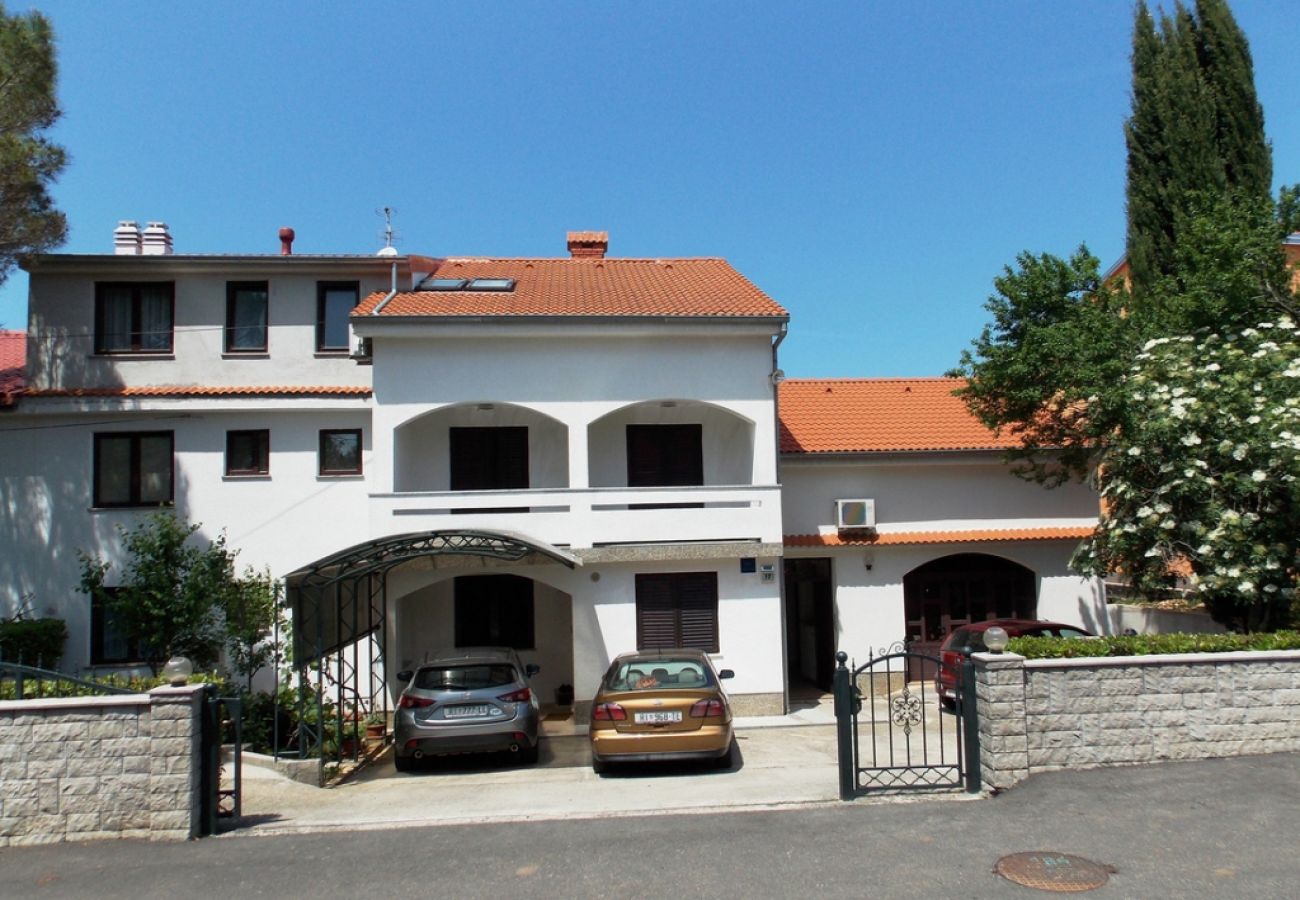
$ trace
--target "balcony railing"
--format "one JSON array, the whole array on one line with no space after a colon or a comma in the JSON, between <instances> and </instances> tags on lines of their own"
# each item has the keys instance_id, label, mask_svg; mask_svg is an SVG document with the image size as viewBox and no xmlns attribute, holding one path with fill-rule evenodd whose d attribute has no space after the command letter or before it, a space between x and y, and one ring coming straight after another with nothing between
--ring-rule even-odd
<instances>
[{"instance_id":1,"label":"balcony railing","mask_svg":"<svg viewBox=\"0 0 1300 900\"><path fill-rule=\"evenodd\" d=\"M517 532L553 544L580 547L640 543L755 540L776 543L781 541L780 487L774 485L647 488L534 489L498 491L371 493L371 524L374 537L408 532L462 528L483 528Z\"/></svg>"}]
</instances>

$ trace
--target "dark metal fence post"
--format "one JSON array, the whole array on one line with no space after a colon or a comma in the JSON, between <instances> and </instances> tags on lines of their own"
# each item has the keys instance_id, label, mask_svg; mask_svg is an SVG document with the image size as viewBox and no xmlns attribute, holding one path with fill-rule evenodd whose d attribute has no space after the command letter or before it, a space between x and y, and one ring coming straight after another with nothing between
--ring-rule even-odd
<instances>
[{"instance_id":1,"label":"dark metal fence post","mask_svg":"<svg viewBox=\"0 0 1300 900\"><path fill-rule=\"evenodd\" d=\"M215 835L219 799L219 777L221 742L218 706L214 685L209 684L204 687L200 701L200 731L201 735L200 768L200 813L199 832L201 836Z\"/></svg>"},{"instance_id":2,"label":"dark metal fence post","mask_svg":"<svg viewBox=\"0 0 1300 900\"><path fill-rule=\"evenodd\" d=\"M837 727L838 761L841 800L852 800L856 794L856 777L853 747L853 717L852 676L846 665L848 657L844 651L838 651L836 655L837 665L833 679L833 696Z\"/></svg>"},{"instance_id":3,"label":"dark metal fence post","mask_svg":"<svg viewBox=\"0 0 1300 900\"><path fill-rule=\"evenodd\" d=\"M970 793L980 793L982 783L976 693L975 665L967 654L962 661L962 686L958 701L964 731L963 738L966 750L966 791Z\"/></svg>"}]
</instances>

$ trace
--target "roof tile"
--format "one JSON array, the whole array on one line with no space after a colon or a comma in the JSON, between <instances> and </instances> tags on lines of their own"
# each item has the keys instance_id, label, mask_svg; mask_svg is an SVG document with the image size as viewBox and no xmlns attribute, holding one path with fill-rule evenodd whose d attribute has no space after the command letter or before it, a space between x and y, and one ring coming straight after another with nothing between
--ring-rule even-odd
<instances>
[{"instance_id":1,"label":"roof tile","mask_svg":"<svg viewBox=\"0 0 1300 900\"><path fill-rule=\"evenodd\" d=\"M382 309L380 316L460 317L465 316L550 316L573 317L604 316L691 317L786 317L786 311L722 259L635 259L577 258L518 259L448 258L439 260L430 277L444 279L510 278L516 281L514 290L506 292L466 291L406 291L397 293ZM386 294L377 292L364 299L352 314L369 315Z\"/></svg>"},{"instance_id":2,"label":"roof tile","mask_svg":"<svg viewBox=\"0 0 1300 900\"><path fill-rule=\"evenodd\" d=\"M780 448L784 454L851 453L1003 449L1019 446L1013 435L996 435L979 422L952 392L966 383L963 379L943 378L912 379L789 379L780 385Z\"/></svg>"},{"instance_id":3,"label":"roof tile","mask_svg":"<svg viewBox=\"0 0 1300 900\"><path fill-rule=\"evenodd\" d=\"M1080 540L1091 535L1095 529L1090 526L1070 527L981 529L952 531L892 532L846 536L836 534L784 535L784 547L834 547L875 546L1039 540Z\"/></svg>"},{"instance_id":4,"label":"roof tile","mask_svg":"<svg viewBox=\"0 0 1300 900\"><path fill-rule=\"evenodd\" d=\"M23 388L25 383L26 343L26 332L11 330L0 330L0 406L11 406Z\"/></svg>"},{"instance_id":5,"label":"roof tile","mask_svg":"<svg viewBox=\"0 0 1300 900\"><path fill-rule=\"evenodd\" d=\"M285 396L304 396L323 397L350 396L369 397L372 392L371 388L362 386L212 386L190 385L160 385L150 386L32 390L25 393L30 397L203 397L256 396L262 397Z\"/></svg>"}]
</instances>

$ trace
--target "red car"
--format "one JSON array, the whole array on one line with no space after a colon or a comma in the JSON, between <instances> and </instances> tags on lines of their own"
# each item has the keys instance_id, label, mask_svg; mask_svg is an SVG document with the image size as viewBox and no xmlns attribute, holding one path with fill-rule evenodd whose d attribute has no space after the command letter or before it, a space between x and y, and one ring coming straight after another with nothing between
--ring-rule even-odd
<instances>
[{"instance_id":1,"label":"red car","mask_svg":"<svg viewBox=\"0 0 1300 900\"><path fill-rule=\"evenodd\" d=\"M1067 638L1092 637L1090 632L1078 626L1053 622L1022 619L996 619L973 623L955 628L941 644L939 654L943 664L938 667L935 684L935 688L943 705L950 708L955 704L962 663L970 652L985 652L984 632L995 626L1003 628L1009 637L1032 636L1049 636Z\"/></svg>"}]
</instances>

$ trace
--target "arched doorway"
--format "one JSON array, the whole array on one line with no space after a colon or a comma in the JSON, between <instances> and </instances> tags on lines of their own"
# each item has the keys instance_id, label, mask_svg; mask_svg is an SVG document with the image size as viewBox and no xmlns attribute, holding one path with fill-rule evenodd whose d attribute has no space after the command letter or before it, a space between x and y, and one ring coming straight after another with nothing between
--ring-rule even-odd
<instances>
[{"instance_id":1,"label":"arched doorway","mask_svg":"<svg viewBox=\"0 0 1300 900\"><path fill-rule=\"evenodd\" d=\"M913 650L934 655L945 637L954 627L995 618L1035 618L1037 595L1035 573L1030 569L1005 559L987 554L965 553L946 556L923 565L904 576L906 636Z\"/></svg>"}]
</instances>

